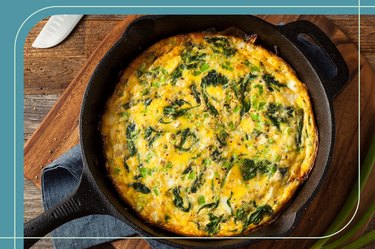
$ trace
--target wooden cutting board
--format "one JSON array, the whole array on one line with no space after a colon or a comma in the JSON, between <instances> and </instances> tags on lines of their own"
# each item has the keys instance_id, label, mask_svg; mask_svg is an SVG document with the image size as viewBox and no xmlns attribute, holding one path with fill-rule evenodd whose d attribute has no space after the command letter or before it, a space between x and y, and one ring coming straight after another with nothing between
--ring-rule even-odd
<instances>
[{"instance_id":1,"label":"wooden cutting board","mask_svg":"<svg viewBox=\"0 0 375 249\"><path fill-rule=\"evenodd\" d=\"M350 79L347 85L335 99L334 103L337 132L337 139L331 166L326 178L318 194L306 211L303 218L293 234L295 236L314 235L318 236L322 234L335 216L352 188L357 176L358 144L358 53L357 46L350 42L344 33L323 16L290 16L260 16L265 20L274 24L285 23L301 19L308 20L314 23L324 31L337 46L347 63L350 71ZM31 180L40 188L40 175L43 167L49 163L79 142L78 128L79 114L83 93L90 77L97 64L110 47L115 43L124 29L137 16L128 16L117 25L101 43L63 94L25 145L24 150L24 171L25 177ZM370 138L375 129L375 97L375 79L373 70L365 58L361 57L361 153L361 160L367 149ZM260 241L252 248L304 248L314 242L310 240L291 240L286 241L280 241L276 244L272 241ZM361 201L360 214L368 207L369 202L375 198L372 185L366 188ZM141 248L148 247L144 240L127 240L113 243L116 247L124 248L137 246ZM375 174L372 174L371 179L375 180Z\"/></svg>"}]
</instances>

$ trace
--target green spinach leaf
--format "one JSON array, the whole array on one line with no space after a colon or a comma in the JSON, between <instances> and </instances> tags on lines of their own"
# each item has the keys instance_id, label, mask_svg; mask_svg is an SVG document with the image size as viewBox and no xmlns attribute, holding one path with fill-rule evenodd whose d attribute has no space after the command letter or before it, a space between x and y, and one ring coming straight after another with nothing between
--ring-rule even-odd
<instances>
[{"instance_id":1,"label":"green spinach leaf","mask_svg":"<svg viewBox=\"0 0 375 249\"><path fill-rule=\"evenodd\" d=\"M219 145L225 146L227 145L226 138L230 135L223 129L225 128L221 128L220 130L219 128L219 132L220 133L216 134L216 137L218 141L221 144Z\"/></svg>"},{"instance_id":2,"label":"green spinach leaf","mask_svg":"<svg viewBox=\"0 0 375 249\"><path fill-rule=\"evenodd\" d=\"M191 85L190 88L195 99L197 103L198 104L200 104L201 103L200 94L196 87L196 85Z\"/></svg>"},{"instance_id":3,"label":"green spinach leaf","mask_svg":"<svg viewBox=\"0 0 375 249\"><path fill-rule=\"evenodd\" d=\"M254 178L257 174L258 172L262 174L274 174L276 171L276 165L272 163L267 160L255 161L251 159L243 159L240 168L242 176L245 181Z\"/></svg>"},{"instance_id":4,"label":"green spinach leaf","mask_svg":"<svg viewBox=\"0 0 375 249\"><path fill-rule=\"evenodd\" d=\"M181 173L184 175L185 175L193 171L193 167L192 169L193 164L191 164Z\"/></svg>"},{"instance_id":5,"label":"green spinach leaf","mask_svg":"<svg viewBox=\"0 0 375 249\"><path fill-rule=\"evenodd\" d=\"M187 200L188 204L186 205L185 206L184 201L180 194L180 187L177 187L173 189L173 196L174 194L173 202L175 206L184 212L189 212L189 211L191 207L191 203L188 201Z\"/></svg>"},{"instance_id":6,"label":"green spinach leaf","mask_svg":"<svg viewBox=\"0 0 375 249\"><path fill-rule=\"evenodd\" d=\"M256 75L248 74L245 78L240 81L239 86L240 84L239 91L240 95L240 99L242 106L240 114L242 116L246 113L250 111L251 107L251 103L249 91L251 91L248 89L251 82L251 81L257 77Z\"/></svg>"},{"instance_id":7,"label":"green spinach leaf","mask_svg":"<svg viewBox=\"0 0 375 249\"><path fill-rule=\"evenodd\" d=\"M161 131L156 130L150 126L148 127L147 127L145 131L145 135L144 138L148 141L148 145L151 147L155 140L163 134L163 132Z\"/></svg>"},{"instance_id":8,"label":"green spinach leaf","mask_svg":"<svg viewBox=\"0 0 375 249\"><path fill-rule=\"evenodd\" d=\"M183 151L189 151L193 145L197 142L198 142L198 138L196 136L194 132L190 131L190 129L188 128L184 129L184 130L177 132L177 143L175 144L175 148L180 150Z\"/></svg>"},{"instance_id":9,"label":"green spinach leaf","mask_svg":"<svg viewBox=\"0 0 375 249\"><path fill-rule=\"evenodd\" d=\"M287 107L283 106L280 104L270 103L268 106L266 113L266 115L273 125L280 129L280 123L287 123L290 117L291 118L292 117L294 112L294 108L292 107Z\"/></svg>"},{"instance_id":10,"label":"green spinach leaf","mask_svg":"<svg viewBox=\"0 0 375 249\"><path fill-rule=\"evenodd\" d=\"M136 126L134 123L130 123L127 127L126 131L127 145L130 157L134 156L137 152L137 149L135 145L135 140L134 142L137 133L136 132Z\"/></svg>"},{"instance_id":11,"label":"green spinach leaf","mask_svg":"<svg viewBox=\"0 0 375 249\"><path fill-rule=\"evenodd\" d=\"M215 209L217 208L219 204L220 198L216 197L215 197L213 202L209 203L206 204L200 207L197 213L198 214L201 210L206 208L211 209Z\"/></svg>"},{"instance_id":12,"label":"green spinach leaf","mask_svg":"<svg viewBox=\"0 0 375 249\"><path fill-rule=\"evenodd\" d=\"M177 80L181 78L182 78L183 72L184 69L186 68L185 65L181 64L179 65L178 65L170 75L171 81L173 85L176 84Z\"/></svg>"},{"instance_id":13,"label":"green spinach leaf","mask_svg":"<svg viewBox=\"0 0 375 249\"><path fill-rule=\"evenodd\" d=\"M297 116L297 127L296 140L296 144L297 148L299 148L301 147L302 137L303 124L304 118L304 113L303 109L299 109L296 114Z\"/></svg>"},{"instance_id":14,"label":"green spinach leaf","mask_svg":"<svg viewBox=\"0 0 375 249\"><path fill-rule=\"evenodd\" d=\"M210 70L207 75L202 78L202 80L201 84L204 88L207 86L224 86L228 84L228 78L225 76L219 73L215 70Z\"/></svg>"},{"instance_id":15,"label":"green spinach leaf","mask_svg":"<svg viewBox=\"0 0 375 249\"><path fill-rule=\"evenodd\" d=\"M123 161L124 165L124 167L129 174L130 170L129 166L126 161L127 161L127 160L126 156Z\"/></svg>"},{"instance_id":16,"label":"green spinach leaf","mask_svg":"<svg viewBox=\"0 0 375 249\"><path fill-rule=\"evenodd\" d=\"M199 49L194 49L193 50L194 46L193 44L190 44L182 51L181 56L182 61L186 68L191 69L197 69L203 67L201 66L205 64L204 58L205 60L206 55L207 54L203 52L197 47L195 47Z\"/></svg>"},{"instance_id":17,"label":"green spinach leaf","mask_svg":"<svg viewBox=\"0 0 375 249\"><path fill-rule=\"evenodd\" d=\"M172 118L172 119L176 119L184 115L190 110L197 107L198 106L190 106L192 105L188 102L181 99L178 99L174 101L169 105L164 107L163 110L163 114Z\"/></svg>"},{"instance_id":18,"label":"green spinach leaf","mask_svg":"<svg viewBox=\"0 0 375 249\"><path fill-rule=\"evenodd\" d=\"M140 192L146 194L152 193L151 192L151 191L148 187L143 184L139 182L135 182L128 185L133 188L135 191Z\"/></svg>"},{"instance_id":19,"label":"green spinach leaf","mask_svg":"<svg viewBox=\"0 0 375 249\"><path fill-rule=\"evenodd\" d=\"M205 40L209 43L213 45L214 47L213 51L216 53L219 53L225 55L226 57L230 57L234 55L237 51L235 48L231 47L228 39L224 37L206 37Z\"/></svg>"},{"instance_id":20,"label":"green spinach leaf","mask_svg":"<svg viewBox=\"0 0 375 249\"><path fill-rule=\"evenodd\" d=\"M202 78L201 85L202 92L203 98L207 107L207 108L211 114L215 116L219 114L216 108L210 103L209 96L206 90L207 85L208 86L226 86L228 83L228 78L225 76L219 73L214 70L210 70L207 75Z\"/></svg>"},{"instance_id":21,"label":"green spinach leaf","mask_svg":"<svg viewBox=\"0 0 375 249\"><path fill-rule=\"evenodd\" d=\"M223 220L224 219L224 215L218 216L213 215L215 214L209 213L209 218L210 222L206 225L205 230L205 231L209 233L209 235L213 235L218 233L220 229L220 224Z\"/></svg>"},{"instance_id":22,"label":"green spinach leaf","mask_svg":"<svg viewBox=\"0 0 375 249\"><path fill-rule=\"evenodd\" d=\"M198 189L202 186L205 180L204 175L204 171L202 171L195 179L191 186L190 190L192 193L196 193Z\"/></svg>"},{"instance_id":23,"label":"green spinach leaf","mask_svg":"<svg viewBox=\"0 0 375 249\"><path fill-rule=\"evenodd\" d=\"M254 224L258 224L263 220L264 216L269 215L267 216L272 215L273 211L273 209L268 204L261 206L257 207L256 211L255 211L248 217L247 224L245 225Z\"/></svg>"},{"instance_id":24,"label":"green spinach leaf","mask_svg":"<svg viewBox=\"0 0 375 249\"><path fill-rule=\"evenodd\" d=\"M281 83L274 78L275 77L270 74L264 74L263 77L263 79L269 91L273 92L274 90L279 91L281 87L282 88L287 86L286 85Z\"/></svg>"}]
</instances>

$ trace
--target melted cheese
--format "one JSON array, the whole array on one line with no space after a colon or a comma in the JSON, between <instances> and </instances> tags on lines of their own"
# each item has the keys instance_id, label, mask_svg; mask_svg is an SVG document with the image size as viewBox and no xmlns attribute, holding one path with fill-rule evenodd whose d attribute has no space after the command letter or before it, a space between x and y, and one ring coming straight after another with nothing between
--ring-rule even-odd
<instances>
[{"instance_id":1,"label":"melted cheese","mask_svg":"<svg viewBox=\"0 0 375 249\"><path fill-rule=\"evenodd\" d=\"M294 71L280 58L261 47L235 37L209 34L187 34L166 39L151 47L129 65L107 104L100 127L103 138L106 163L109 175L124 201L146 220L151 223L182 235L199 236L232 236L253 230L275 219L291 198L298 187L307 176L313 166L317 148L317 134L311 105L305 85L298 80Z\"/></svg>"}]
</instances>

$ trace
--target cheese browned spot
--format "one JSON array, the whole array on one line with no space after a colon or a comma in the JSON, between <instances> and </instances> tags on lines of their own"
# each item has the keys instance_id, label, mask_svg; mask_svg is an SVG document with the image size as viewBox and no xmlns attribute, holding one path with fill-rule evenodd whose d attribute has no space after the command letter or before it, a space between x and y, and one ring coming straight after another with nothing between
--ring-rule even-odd
<instances>
[{"instance_id":1,"label":"cheese browned spot","mask_svg":"<svg viewBox=\"0 0 375 249\"><path fill-rule=\"evenodd\" d=\"M261 47L235 37L202 33L194 33L165 39L151 47L129 65L108 102L101 124L107 168L110 177L124 201L148 222L179 234L193 236L232 236L247 232L272 221L288 203L298 187L305 179L313 166L317 148L317 131L307 89L287 63L277 56Z\"/></svg>"}]
</instances>

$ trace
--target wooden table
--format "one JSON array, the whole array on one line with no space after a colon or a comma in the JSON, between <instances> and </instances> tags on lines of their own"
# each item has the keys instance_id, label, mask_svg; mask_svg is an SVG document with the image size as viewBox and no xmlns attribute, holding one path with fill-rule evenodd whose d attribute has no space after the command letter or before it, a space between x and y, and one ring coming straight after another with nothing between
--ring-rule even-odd
<instances>
[{"instance_id":1,"label":"wooden table","mask_svg":"<svg viewBox=\"0 0 375 249\"><path fill-rule=\"evenodd\" d=\"M24 117L24 126L25 142L30 136L51 108L54 103L79 71L87 59L106 35L109 30L125 17L120 15L102 16L96 15L94 16L86 16L80 23L70 36L59 46L52 49L34 49L30 46L46 21L47 20L43 20L32 29L27 37L24 49L25 59L25 69L24 74L25 78ZM375 24L375 17L369 16L362 16L361 21L361 47L362 53L369 62L374 69L375 67L375 34L371 32ZM43 211L41 200L41 191L29 180L25 179L24 195L25 201L25 221L36 216ZM338 27L346 34L353 43L358 44L358 29L356 16L326 16ZM142 240L133 240L125 242L115 242L112 244L119 248L131 248L137 246L137 248L147 248L148 246L146 242ZM50 240L42 240L36 244L35 248L52 248ZM369 229L374 227L373 221Z\"/></svg>"}]
</instances>

